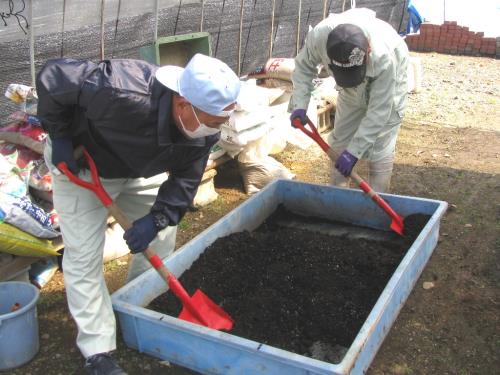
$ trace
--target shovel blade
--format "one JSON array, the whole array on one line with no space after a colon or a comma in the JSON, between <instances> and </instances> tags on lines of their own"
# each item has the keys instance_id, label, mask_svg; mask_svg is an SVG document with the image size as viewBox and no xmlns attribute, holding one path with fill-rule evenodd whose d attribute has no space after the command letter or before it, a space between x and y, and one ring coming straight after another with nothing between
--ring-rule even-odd
<instances>
[{"instance_id":1,"label":"shovel blade","mask_svg":"<svg viewBox=\"0 0 500 375\"><path fill-rule=\"evenodd\" d=\"M400 217L398 217L398 220L394 220L394 218L391 223L390 228L397 233L402 236L404 235L404 228L403 219Z\"/></svg>"},{"instance_id":2,"label":"shovel blade","mask_svg":"<svg viewBox=\"0 0 500 375\"><path fill-rule=\"evenodd\" d=\"M208 327L213 329L230 331L233 327L234 321L226 312L199 289L190 298L189 307L187 304L183 304L183 308L179 316L180 319ZM203 320L198 319L197 315L203 319ZM196 309L195 313L190 309Z\"/></svg>"}]
</instances>

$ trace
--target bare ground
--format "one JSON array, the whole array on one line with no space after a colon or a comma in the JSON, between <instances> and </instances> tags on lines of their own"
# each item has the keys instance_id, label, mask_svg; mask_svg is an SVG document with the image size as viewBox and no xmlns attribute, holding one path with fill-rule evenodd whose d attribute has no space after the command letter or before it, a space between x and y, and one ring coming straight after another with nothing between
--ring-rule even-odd
<instances>
[{"instance_id":1,"label":"bare ground","mask_svg":"<svg viewBox=\"0 0 500 375\"><path fill-rule=\"evenodd\" d=\"M442 221L441 236L433 255L372 364L368 374L496 374L500 366L500 175L500 60L435 54L412 54L421 58L424 71L422 92L410 96L407 114L398 140L396 162L392 185L392 193L438 199L449 202L450 209ZM67 309L62 276L59 272L42 291L38 311L42 347L35 359L11 374L67 374L79 371L83 361L75 345L76 328ZM247 199L234 164L228 163L219 169L215 187L220 196L216 202L196 212L189 212L179 226L178 247ZM329 178L329 163L319 148L313 146L305 151L289 146L277 158L297 175L296 179L316 183L327 183ZM185 374L190 372L126 348L119 337L116 357L130 374ZM109 291L113 292L123 284L128 256L105 265ZM434 288L422 289L424 281L434 282ZM362 164L358 173L366 175Z\"/></svg>"}]
</instances>

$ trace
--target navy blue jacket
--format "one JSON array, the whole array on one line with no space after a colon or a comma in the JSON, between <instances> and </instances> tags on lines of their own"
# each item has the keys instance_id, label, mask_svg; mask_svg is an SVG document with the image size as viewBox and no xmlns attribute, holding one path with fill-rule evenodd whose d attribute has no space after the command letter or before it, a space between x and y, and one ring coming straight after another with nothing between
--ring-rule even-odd
<instances>
[{"instance_id":1,"label":"navy blue jacket","mask_svg":"<svg viewBox=\"0 0 500 375\"><path fill-rule=\"evenodd\" d=\"M37 76L36 85L38 97L38 115L44 128L52 139L65 137L72 139L74 146L83 145L94 159L101 177L108 178L129 178L148 177L168 171L170 177L161 185L152 211L160 211L168 217L170 226L180 221L193 199L205 169L211 147L218 141L219 135L196 139L188 139L178 129L173 120L171 110L173 92L154 79L157 66L138 60L106 60L97 64L87 61L68 59L57 59L48 61Z\"/></svg>"}]
</instances>

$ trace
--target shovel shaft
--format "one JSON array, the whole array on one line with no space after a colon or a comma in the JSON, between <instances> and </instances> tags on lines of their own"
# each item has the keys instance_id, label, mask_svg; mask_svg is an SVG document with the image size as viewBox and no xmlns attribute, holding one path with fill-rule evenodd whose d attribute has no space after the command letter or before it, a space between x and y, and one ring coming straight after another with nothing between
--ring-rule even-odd
<instances>
[{"instance_id":1,"label":"shovel shaft","mask_svg":"<svg viewBox=\"0 0 500 375\"><path fill-rule=\"evenodd\" d=\"M385 200L380 197L363 178L358 175L355 171L351 171L350 177L355 181L362 191L368 195L392 220L391 228L400 234L402 234L403 228L403 218L396 213ZM310 119L308 119L308 128L301 123L299 119L295 119L293 123L294 127L299 128L304 133L314 140L327 154L334 164L338 157L338 155L323 139Z\"/></svg>"},{"instance_id":2,"label":"shovel shaft","mask_svg":"<svg viewBox=\"0 0 500 375\"><path fill-rule=\"evenodd\" d=\"M124 230L130 229L133 225L121 209L116 204L113 200L107 193L101 183L95 163L90 155L81 145L75 149L74 154L75 159L79 158L83 155L86 159L89 166L92 179L92 182L88 182L80 179L71 172L67 167L65 163L61 163L57 166L72 182L86 189L91 190L107 209L111 216L115 218L115 219ZM168 283L173 275L164 264L154 251L154 250L148 247L143 253L144 255L164 280ZM187 295L187 292L183 292Z\"/></svg>"},{"instance_id":3,"label":"shovel shaft","mask_svg":"<svg viewBox=\"0 0 500 375\"><path fill-rule=\"evenodd\" d=\"M208 324L204 318L193 304L189 295L175 276L171 273L158 256L149 246L143 253L150 263L156 270L169 286L172 292L181 300L183 304L190 312L194 316L204 325L208 327ZM132 224L119 207L113 202L107 206L109 212L117 221L124 230L131 228Z\"/></svg>"},{"instance_id":4,"label":"shovel shaft","mask_svg":"<svg viewBox=\"0 0 500 375\"><path fill-rule=\"evenodd\" d=\"M143 252L144 255L165 281L169 284L169 279L172 274L154 251L154 250L149 247ZM132 223L130 221L123 212L116 204L117 203L113 202L107 206L109 212L115 219L124 230L128 230L132 227Z\"/></svg>"},{"instance_id":5,"label":"shovel shaft","mask_svg":"<svg viewBox=\"0 0 500 375\"><path fill-rule=\"evenodd\" d=\"M353 170L349 176L353 179L363 192L367 194L387 215L391 217L391 219L397 223L402 225L402 219L390 206L385 200L381 198L379 194L375 192L367 182ZM335 162L339 155L332 149L328 145L328 148L326 152L331 160ZM325 144L327 143L323 141Z\"/></svg>"},{"instance_id":6,"label":"shovel shaft","mask_svg":"<svg viewBox=\"0 0 500 375\"><path fill-rule=\"evenodd\" d=\"M199 290L197 290L192 298L177 279L174 274L170 272L163 262L154 251L149 246L143 253L150 263L165 281L174 295L180 299L184 306L179 318L194 323L203 325L209 328L231 330L233 326L233 320L229 315ZM96 166L92 158L89 154L82 146L78 146L73 153L76 160L83 154L87 161L90 170L92 182L86 181L79 178L72 173L64 162L59 163L57 167L75 184L93 192L103 205L125 231L134 226L105 190L100 180Z\"/></svg>"}]
</instances>

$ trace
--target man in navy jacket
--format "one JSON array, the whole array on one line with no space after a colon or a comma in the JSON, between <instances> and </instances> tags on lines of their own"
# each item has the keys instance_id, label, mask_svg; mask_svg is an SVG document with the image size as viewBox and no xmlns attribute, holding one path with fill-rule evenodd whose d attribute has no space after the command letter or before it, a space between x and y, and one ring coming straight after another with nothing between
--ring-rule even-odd
<instances>
[{"instance_id":1,"label":"man in navy jacket","mask_svg":"<svg viewBox=\"0 0 500 375\"><path fill-rule=\"evenodd\" d=\"M56 168L62 161L81 179L90 181L90 173L73 155L75 147L83 145L96 163L104 188L133 222L133 226L123 234L131 251L134 255L129 269L128 280L133 279L150 266L142 253L151 243L163 259L174 250L176 227L193 199L204 172L211 148L219 139L220 126L227 121L234 108L240 85L239 79L227 65L216 59L197 53L184 68L169 66L160 67L138 60L106 60L97 64L87 61L67 59L50 60L37 75L36 89L39 97L38 114L44 128L49 134L44 156L53 173L53 193L54 205L60 216L60 225L65 247L63 266L69 309L78 326L77 345L86 359L85 368L90 374L125 374L108 353L116 349L116 325L109 294L106 287L102 270L102 259L107 219L107 211L93 193L72 183Z\"/></svg>"}]
</instances>

